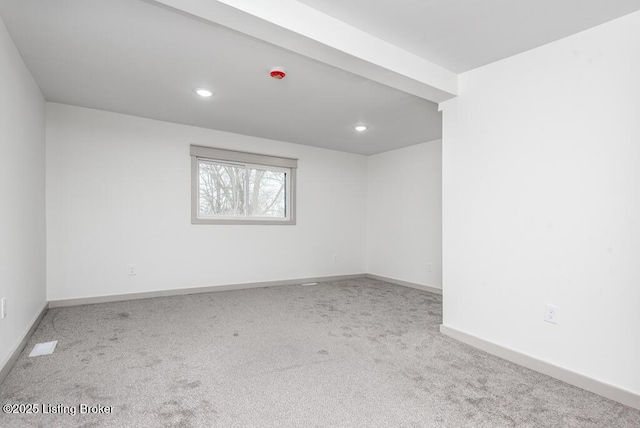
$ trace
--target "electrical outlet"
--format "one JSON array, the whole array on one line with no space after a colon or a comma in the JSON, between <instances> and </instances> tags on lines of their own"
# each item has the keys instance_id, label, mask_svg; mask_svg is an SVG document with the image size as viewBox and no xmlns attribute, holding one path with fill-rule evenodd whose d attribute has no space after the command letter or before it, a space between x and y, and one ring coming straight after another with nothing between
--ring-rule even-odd
<instances>
[{"instance_id":1,"label":"electrical outlet","mask_svg":"<svg viewBox=\"0 0 640 428\"><path fill-rule=\"evenodd\" d=\"M333 263L338 263L339 259L338 255L335 255L334 253L333 258Z\"/></svg>"},{"instance_id":2,"label":"electrical outlet","mask_svg":"<svg viewBox=\"0 0 640 428\"><path fill-rule=\"evenodd\" d=\"M127 265L127 269L128 275L133 276L137 275L137 269L136 265L132 264Z\"/></svg>"},{"instance_id":3,"label":"electrical outlet","mask_svg":"<svg viewBox=\"0 0 640 428\"><path fill-rule=\"evenodd\" d=\"M558 324L559 322L559 313L560 309L558 306L550 304L546 304L545 306L544 321L554 324Z\"/></svg>"},{"instance_id":4,"label":"electrical outlet","mask_svg":"<svg viewBox=\"0 0 640 428\"><path fill-rule=\"evenodd\" d=\"M433 266L430 262L427 266L427 270L428 272L432 272L433 270Z\"/></svg>"},{"instance_id":5,"label":"electrical outlet","mask_svg":"<svg viewBox=\"0 0 640 428\"><path fill-rule=\"evenodd\" d=\"M3 297L0 301L0 319L5 319L7 315L7 308L6 301L6 297Z\"/></svg>"}]
</instances>

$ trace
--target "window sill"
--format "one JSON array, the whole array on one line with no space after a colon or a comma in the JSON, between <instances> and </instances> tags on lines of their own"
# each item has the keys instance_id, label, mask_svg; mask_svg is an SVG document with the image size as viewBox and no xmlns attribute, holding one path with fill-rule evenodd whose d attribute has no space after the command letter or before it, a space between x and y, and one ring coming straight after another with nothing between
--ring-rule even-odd
<instances>
[{"instance_id":1,"label":"window sill","mask_svg":"<svg viewBox=\"0 0 640 428\"><path fill-rule=\"evenodd\" d=\"M192 218L191 223L195 225L197 224L214 225L296 225L295 219L283 220L267 220L249 219L245 220L239 219L212 219Z\"/></svg>"}]
</instances>

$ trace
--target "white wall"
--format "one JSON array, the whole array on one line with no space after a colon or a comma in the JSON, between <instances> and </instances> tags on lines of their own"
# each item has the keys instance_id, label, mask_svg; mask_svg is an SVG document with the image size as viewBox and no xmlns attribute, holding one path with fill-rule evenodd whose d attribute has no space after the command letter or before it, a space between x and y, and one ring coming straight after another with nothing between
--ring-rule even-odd
<instances>
[{"instance_id":1,"label":"white wall","mask_svg":"<svg viewBox=\"0 0 640 428\"><path fill-rule=\"evenodd\" d=\"M443 177L444 325L636 393L640 393L640 339L640 113L640 13L635 13L563 40L460 75L460 97L444 104ZM554 303L561 307L559 326L542 322L545 303Z\"/></svg>"},{"instance_id":2,"label":"white wall","mask_svg":"<svg viewBox=\"0 0 640 428\"><path fill-rule=\"evenodd\" d=\"M47 199L48 299L52 300L182 288L360 273L365 272L366 194L366 157L357 155L274 141L58 104L47 103ZM190 144L209 146L298 158L297 197L297 226L265 226L191 225L190 220ZM138 276L127 276L127 264L137 264ZM333 254L338 255L338 263L333 262Z\"/></svg>"},{"instance_id":3,"label":"white wall","mask_svg":"<svg viewBox=\"0 0 640 428\"><path fill-rule=\"evenodd\" d=\"M441 166L442 144L440 139L368 157L367 235L368 273L428 286L441 288L442 282L441 266L442 262L441 243L442 236L441 217L442 208L441 201Z\"/></svg>"},{"instance_id":4,"label":"white wall","mask_svg":"<svg viewBox=\"0 0 640 428\"><path fill-rule=\"evenodd\" d=\"M45 277L45 108L44 99L13 43L0 17L0 298L7 297L7 317L0 321L0 369L4 367L12 350L20 342L45 303L46 286Z\"/></svg>"}]
</instances>

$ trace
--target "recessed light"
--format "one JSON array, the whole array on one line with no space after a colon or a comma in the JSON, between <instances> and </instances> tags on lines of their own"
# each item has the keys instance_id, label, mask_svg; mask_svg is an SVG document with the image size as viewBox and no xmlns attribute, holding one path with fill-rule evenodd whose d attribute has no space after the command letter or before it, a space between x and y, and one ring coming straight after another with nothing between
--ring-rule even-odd
<instances>
[{"instance_id":1,"label":"recessed light","mask_svg":"<svg viewBox=\"0 0 640 428\"><path fill-rule=\"evenodd\" d=\"M207 98L207 97L211 97L213 94L211 91L205 88L198 88L196 89L195 90L196 94L200 95L199 96Z\"/></svg>"},{"instance_id":2,"label":"recessed light","mask_svg":"<svg viewBox=\"0 0 640 428\"><path fill-rule=\"evenodd\" d=\"M359 132L365 132L363 131L367 130L367 126L363 125L356 125L354 129Z\"/></svg>"}]
</instances>

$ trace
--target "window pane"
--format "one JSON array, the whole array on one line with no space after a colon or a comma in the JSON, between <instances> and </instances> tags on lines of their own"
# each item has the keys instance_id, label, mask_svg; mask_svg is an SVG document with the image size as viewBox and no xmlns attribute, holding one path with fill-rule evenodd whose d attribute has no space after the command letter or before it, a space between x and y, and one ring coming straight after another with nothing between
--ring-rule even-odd
<instances>
[{"instance_id":1,"label":"window pane","mask_svg":"<svg viewBox=\"0 0 640 428\"><path fill-rule=\"evenodd\" d=\"M245 168L241 166L237 166L203 161L199 161L199 214L203 216L245 216L244 203L245 193L244 189L245 175Z\"/></svg>"},{"instance_id":2,"label":"window pane","mask_svg":"<svg viewBox=\"0 0 640 428\"><path fill-rule=\"evenodd\" d=\"M286 191L286 173L283 172L249 168L248 171L249 176L248 185L247 203L249 216L286 218L285 189Z\"/></svg>"}]
</instances>

